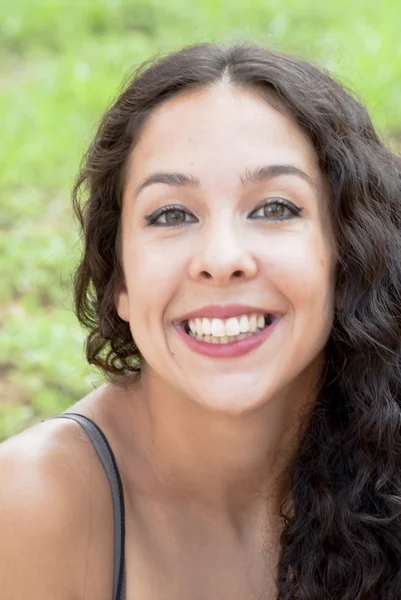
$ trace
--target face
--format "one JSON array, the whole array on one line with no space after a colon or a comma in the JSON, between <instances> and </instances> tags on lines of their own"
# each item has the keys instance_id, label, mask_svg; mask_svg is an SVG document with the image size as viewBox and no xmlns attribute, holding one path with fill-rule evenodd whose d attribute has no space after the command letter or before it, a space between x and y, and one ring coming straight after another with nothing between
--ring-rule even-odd
<instances>
[{"instance_id":1,"label":"face","mask_svg":"<svg viewBox=\"0 0 401 600\"><path fill-rule=\"evenodd\" d=\"M207 408L233 414L249 412L263 406L284 394L298 393L307 373L312 379L320 369L322 352L332 328L334 288L334 254L323 178L312 146L293 120L256 95L223 83L210 88L185 92L160 106L151 114L131 155L123 198L122 223L122 258L125 281L115 296L119 316L130 324L131 332L143 358L143 377L151 377L168 391ZM222 334L220 317L231 317L230 325L223 318L224 333L236 332L241 323L234 316L248 316L244 328L257 322L258 330L244 334L240 342L231 337L215 339ZM202 312L211 319L189 320L187 315L209 306ZM200 341L184 331L200 326L198 334L211 336Z\"/></svg>"}]
</instances>

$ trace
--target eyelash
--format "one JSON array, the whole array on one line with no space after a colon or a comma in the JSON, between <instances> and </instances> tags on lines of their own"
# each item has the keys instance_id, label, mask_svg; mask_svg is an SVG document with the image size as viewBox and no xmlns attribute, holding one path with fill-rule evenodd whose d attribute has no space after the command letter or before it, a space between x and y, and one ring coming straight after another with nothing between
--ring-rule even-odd
<instances>
[{"instance_id":1,"label":"eyelash","mask_svg":"<svg viewBox=\"0 0 401 600\"><path fill-rule=\"evenodd\" d=\"M168 205L153 212L152 214L145 216L148 226L165 227L179 227L188 224L188 221L176 224L161 223L157 223L158 218L172 211L179 211L188 215L192 214L179 205ZM276 199L266 202L254 210L252 214L261 210L268 206L274 205L283 206L289 210L292 216L283 218L268 219L267 217L257 217L258 220L267 220L270 222L280 222L290 220L294 218L299 217L303 209L283 199ZM189 223L193 223L195 221L190 221Z\"/></svg>"}]
</instances>

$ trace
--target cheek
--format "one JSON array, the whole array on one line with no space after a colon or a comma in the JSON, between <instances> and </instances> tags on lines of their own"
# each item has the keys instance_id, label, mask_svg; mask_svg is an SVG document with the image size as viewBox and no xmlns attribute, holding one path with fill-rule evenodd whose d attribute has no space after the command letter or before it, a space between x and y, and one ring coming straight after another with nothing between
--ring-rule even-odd
<instances>
[{"instance_id":1,"label":"cheek","mask_svg":"<svg viewBox=\"0 0 401 600\"><path fill-rule=\"evenodd\" d=\"M278 288L295 308L301 304L306 308L321 309L332 302L334 282L331 254L326 243L318 238L312 240L307 237L296 237L292 239L287 239L285 244L278 245L268 259L271 278L275 281Z\"/></svg>"},{"instance_id":2,"label":"cheek","mask_svg":"<svg viewBox=\"0 0 401 600\"><path fill-rule=\"evenodd\" d=\"M146 311L151 306L160 306L166 303L172 294L185 268L184 260L185 256L182 252L170 251L167 244L159 249L155 243L143 244L139 239L127 248L125 264L126 278L131 304L135 304L140 311Z\"/></svg>"}]
</instances>

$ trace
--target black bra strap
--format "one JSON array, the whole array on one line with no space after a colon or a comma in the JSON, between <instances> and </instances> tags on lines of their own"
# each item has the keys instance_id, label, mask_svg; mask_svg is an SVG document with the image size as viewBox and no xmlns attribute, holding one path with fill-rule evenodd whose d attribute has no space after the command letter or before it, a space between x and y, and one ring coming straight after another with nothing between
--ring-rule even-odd
<instances>
[{"instance_id":1,"label":"black bra strap","mask_svg":"<svg viewBox=\"0 0 401 600\"><path fill-rule=\"evenodd\" d=\"M113 584L113 600L125 600L125 511L123 490L121 478L113 452L106 437L100 428L90 419L82 415L74 413L65 413L54 418L64 418L71 419L80 424L87 434L91 441L105 470L110 486L112 495L114 522L114 561Z\"/></svg>"}]
</instances>

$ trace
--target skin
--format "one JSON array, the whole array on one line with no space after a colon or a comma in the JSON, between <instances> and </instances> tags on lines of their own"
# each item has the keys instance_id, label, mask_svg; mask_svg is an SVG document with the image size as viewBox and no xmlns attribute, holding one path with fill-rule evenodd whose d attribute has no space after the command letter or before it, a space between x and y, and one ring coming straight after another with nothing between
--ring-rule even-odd
<instances>
[{"instance_id":1,"label":"skin","mask_svg":"<svg viewBox=\"0 0 401 600\"><path fill-rule=\"evenodd\" d=\"M312 147L290 119L253 95L223 84L212 89L192 92L171 100L152 115L131 158L123 204L122 233L122 257L125 282L117 296L118 315L128 323L144 359L142 387L146 400L155 463L160 474L169 472L170 487L187 488L200 500L223 511L236 511L238 504L252 499L253 489L243 494L256 470L271 482L273 457L284 452L283 435L301 406L305 404L321 369L321 355L332 326L334 297L332 241L323 196L324 185ZM212 360L188 350L172 324L184 313L207 304L224 304L245 303L283 314L271 338L250 354L236 358ZM249 217L263 201L284 198L303 209L300 217L280 221ZM314 185L295 175L286 175L242 186L239 178L247 171L273 164L293 165L307 174ZM150 227L143 217L168 204L176 204L190 212L192 221L180 227ZM200 187L177 187L156 182L135 195L135 191L149 175L159 172L183 172L199 179ZM192 469L202 455L202 475Z\"/></svg>"},{"instance_id":2,"label":"skin","mask_svg":"<svg viewBox=\"0 0 401 600\"><path fill-rule=\"evenodd\" d=\"M128 322L143 358L141 376L128 377L117 384L103 386L71 408L94 419L105 432L113 448L123 479L127 518L126 537L128 600L166 596L180 599L197 598L243 600L262 590L273 598L273 579L280 531L279 506L289 491L282 473L297 448L301 414L308 415L316 396L316 386L324 364L323 351L333 323L335 250L328 215L324 180L311 144L285 110L279 111L254 93L241 90L225 82L206 89L188 91L165 102L151 114L129 159L122 211L122 260L124 276L115 297L118 314ZM75 423L55 421L44 423L7 442L0 451L0 467L7 468L9 493L0 491L0 501L14 517L0 524L8 540L0 548L0 563L7 558L17 522L21 536L31 522L30 533L41 552L34 552L31 542L17 562L8 557L6 589L13 589L12 599L27 597L29 584L15 570L32 564L28 591L37 590L38 598L91 598L109 598L112 575L112 511L108 484L91 446ZM227 359L211 359L192 352L175 332L174 320L207 304L246 304L282 314L272 336L248 355ZM177 213L182 226L151 227L145 217L172 203L189 214ZM292 165L306 176L289 174L241 183L245 174L270 165ZM197 180L197 186L154 183L139 190L150 175L161 172L183 173ZM52 585L43 556L53 556L55 542L69 568L69 578L61 575L60 561L54 560ZM261 206L281 198L302 209L297 216L274 205L266 214ZM35 472L29 493L34 502L27 503L25 478L14 475ZM49 535L40 534L45 523Z\"/></svg>"}]
</instances>

